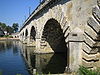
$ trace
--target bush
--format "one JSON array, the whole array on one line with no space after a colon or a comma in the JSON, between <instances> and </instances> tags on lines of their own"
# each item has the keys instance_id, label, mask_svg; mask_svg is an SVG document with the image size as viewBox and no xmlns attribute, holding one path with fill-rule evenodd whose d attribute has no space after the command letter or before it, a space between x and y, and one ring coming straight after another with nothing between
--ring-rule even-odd
<instances>
[{"instance_id":1,"label":"bush","mask_svg":"<svg viewBox=\"0 0 100 75\"><path fill-rule=\"evenodd\" d=\"M14 37L10 35L7 37L12 38Z\"/></svg>"},{"instance_id":2,"label":"bush","mask_svg":"<svg viewBox=\"0 0 100 75\"><path fill-rule=\"evenodd\" d=\"M8 38L6 37L10 38L13 38L13 36L11 35L4 35L4 37Z\"/></svg>"},{"instance_id":3,"label":"bush","mask_svg":"<svg viewBox=\"0 0 100 75\"><path fill-rule=\"evenodd\" d=\"M85 67L81 66L80 67L78 71L78 74L81 75L100 75L100 68L92 70L93 69L89 69Z\"/></svg>"},{"instance_id":4,"label":"bush","mask_svg":"<svg viewBox=\"0 0 100 75\"><path fill-rule=\"evenodd\" d=\"M10 35L4 35L4 37L8 37Z\"/></svg>"}]
</instances>

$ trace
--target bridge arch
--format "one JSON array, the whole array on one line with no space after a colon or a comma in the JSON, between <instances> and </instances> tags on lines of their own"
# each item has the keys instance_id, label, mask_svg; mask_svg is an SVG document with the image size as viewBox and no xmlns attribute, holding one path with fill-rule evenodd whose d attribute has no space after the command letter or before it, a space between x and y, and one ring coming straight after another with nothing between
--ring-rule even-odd
<instances>
[{"instance_id":1,"label":"bridge arch","mask_svg":"<svg viewBox=\"0 0 100 75\"><path fill-rule=\"evenodd\" d=\"M47 49L53 50L53 52L67 52L67 48L64 35L63 30L62 31L61 26L59 22L53 18L52 18L48 20L44 26L44 28L42 32L42 34L41 41L45 41L46 43L46 45L44 45L48 48Z\"/></svg>"},{"instance_id":2,"label":"bridge arch","mask_svg":"<svg viewBox=\"0 0 100 75\"><path fill-rule=\"evenodd\" d=\"M44 26L44 28L42 32L41 43L41 44L42 44L41 46L45 45L43 46L45 46L44 49L46 51L51 52L49 51L54 52L54 54L49 62L49 63L54 59L52 58L56 56L57 53L58 55L58 57L63 57L63 63L61 59L61 62L59 59L56 61L59 61L59 63L56 63L60 65L60 68L56 68L58 69L54 72L50 70L48 70L50 71L45 73L50 73L48 72L55 74L57 74L59 70L59 73L64 73L66 67L68 63L68 59L66 58L68 58L67 51L68 53L67 49L68 51L66 44L64 34L62 28L61 30L61 26L59 22L53 18L52 18L48 20ZM49 65L45 66L48 67L48 66ZM43 44L42 43L46 43L44 44ZM51 68L53 68L52 66ZM45 69L47 69L46 67Z\"/></svg>"},{"instance_id":3,"label":"bridge arch","mask_svg":"<svg viewBox=\"0 0 100 75\"><path fill-rule=\"evenodd\" d=\"M36 31L35 32L35 28L36 27L32 26L30 32L30 39L35 41Z\"/></svg>"},{"instance_id":4,"label":"bridge arch","mask_svg":"<svg viewBox=\"0 0 100 75\"><path fill-rule=\"evenodd\" d=\"M26 28L25 33L25 38L27 38L28 34L28 30Z\"/></svg>"},{"instance_id":5,"label":"bridge arch","mask_svg":"<svg viewBox=\"0 0 100 75\"><path fill-rule=\"evenodd\" d=\"M24 32L22 34L24 37Z\"/></svg>"},{"instance_id":6,"label":"bridge arch","mask_svg":"<svg viewBox=\"0 0 100 75\"><path fill-rule=\"evenodd\" d=\"M24 32L21 32L21 38L24 38Z\"/></svg>"}]
</instances>

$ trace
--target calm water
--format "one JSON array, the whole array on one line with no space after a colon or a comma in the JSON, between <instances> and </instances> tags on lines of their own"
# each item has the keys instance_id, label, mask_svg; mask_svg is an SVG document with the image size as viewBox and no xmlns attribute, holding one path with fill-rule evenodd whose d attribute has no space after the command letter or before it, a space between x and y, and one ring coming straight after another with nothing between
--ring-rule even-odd
<instances>
[{"instance_id":1,"label":"calm water","mask_svg":"<svg viewBox=\"0 0 100 75\"><path fill-rule=\"evenodd\" d=\"M51 74L63 74L65 70L65 68L67 65L67 56L65 51L65 53L61 53L47 54L34 54L34 50L36 50L32 47L26 47L24 44L22 47L23 49L22 50L23 54L26 59L26 60L28 63L30 67L29 66L30 70L34 71L33 70L34 70L39 73L41 74L41 73L46 75L50 73ZM34 72L32 73L36 74Z\"/></svg>"},{"instance_id":2,"label":"calm water","mask_svg":"<svg viewBox=\"0 0 100 75\"><path fill-rule=\"evenodd\" d=\"M22 42L16 41L0 41L0 70L3 74L4 75L14 75L18 74L25 75L30 75L27 70L27 69L31 71L30 72L34 74L35 75L36 71L37 72L41 74L42 73L46 75L49 73L54 74L60 74L64 73L66 65L67 65L66 57L67 57L65 53L53 54L36 54L34 53L35 47L28 47L24 44L20 43ZM28 66L28 68L26 67L25 62L25 60Z\"/></svg>"},{"instance_id":3,"label":"calm water","mask_svg":"<svg viewBox=\"0 0 100 75\"><path fill-rule=\"evenodd\" d=\"M13 75L20 74L25 75L29 75L29 74L26 67L25 63L22 56L21 57L20 48L16 45L18 45L18 42L16 41L10 42L12 41L0 41L0 72L4 73L2 74L5 75Z\"/></svg>"}]
</instances>

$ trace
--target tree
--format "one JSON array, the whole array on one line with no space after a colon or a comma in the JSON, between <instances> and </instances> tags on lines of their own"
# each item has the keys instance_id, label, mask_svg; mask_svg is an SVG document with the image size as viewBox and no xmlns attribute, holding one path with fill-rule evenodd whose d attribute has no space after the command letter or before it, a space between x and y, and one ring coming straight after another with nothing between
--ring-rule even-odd
<instances>
[{"instance_id":1,"label":"tree","mask_svg":"<svg viewBox=\"0 0 100 75\"><path fill-rule=\"evenodd\" d=\"M0 26L4 31L6 27L6 24L1 22L0 21Z\"/></svg>"},{"instance_id":2,"label":"tree","mask_svg":"<svg viewBox=\"0 0 100 75\"><path fill-rule=\"evenodd\" d=\"M14 32L13 28L9 26L6 26L5 31L6 29L7 33L11 34L12 33Z\"/></svg>"},{"instance_id":3,"label":"tree","mask_svg":"<svg viewBox=\"0 0 100 75\"><path fill-rule=\"evenodd\" d=\"M15 33L16 32L18 31L18 27L19 27L18 23L13 23L12 27Z\"/></svg>"}]
</instances>

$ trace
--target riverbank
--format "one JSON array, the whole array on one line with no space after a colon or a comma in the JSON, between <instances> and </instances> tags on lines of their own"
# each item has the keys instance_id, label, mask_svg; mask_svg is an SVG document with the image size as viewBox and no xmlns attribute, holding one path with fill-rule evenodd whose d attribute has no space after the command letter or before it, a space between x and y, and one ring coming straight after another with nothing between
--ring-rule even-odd
<instances>
[{"instance_id":1,"label":"riverbank","mask_svg":"<svg viewBox=\"0 0 100 75\"><path fill-rule=\"evenodd\" d=\"M6 37L8 38L4 37L0 37L0 41L9 40L14 40L19 41L19 38L10 38Z\"/></svg>"}]
</instances>

